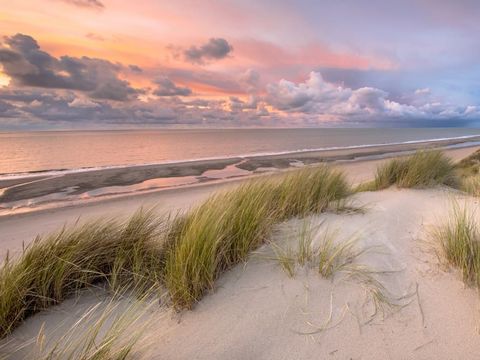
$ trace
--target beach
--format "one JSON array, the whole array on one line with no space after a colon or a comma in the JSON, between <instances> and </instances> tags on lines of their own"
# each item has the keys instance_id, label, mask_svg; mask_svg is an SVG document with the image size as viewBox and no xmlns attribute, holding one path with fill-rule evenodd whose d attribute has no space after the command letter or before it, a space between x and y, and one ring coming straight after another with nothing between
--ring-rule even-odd
<instances>
[{"instance_id":1,"label":"beach","mask_svg":"<svg viewBox=\"0 0 480 360\"><path fill-rule=\"evenodd\" d=\"M158 191L131 194L124 196L103 199L99 201L74 203L68 206L40 209L36 211L0 216L0 226L2 230L0 237L0 257L4 257L7 251L14 254L40 234L45 234L57 230L65 225L97 217L126 217L141 207L149 208L154 207L159 212L173 212L190 208L204 200L213 193L220 190L233 187L246 178L234 178L221 181L204 182L183 187L174 187ZM377 166L388 159L391 147L387 154L384 147L383 158L378 159L354 160L332 162L332 166L337 167L345 172L349 180L353 183L359 183L371 179ZM480 146L450 149L445 151L448 156L457 161L476 151ZM329 156L343 156L350 159L352 155L334 153ZM401 147L402 150L411 149L413 145ZM84 179L83 175L75 174L78 179Z\"/></svg>"},{"instance_id":2,"label":"beach","mask_svg":"<svg viewBox=\"0 0 480 360\"><path fill-rule=\"evenodd\" d=\"M277 245L265 244L250 255L247 261L232 268L220 277L214 288L190 311L175 312L168 305L149 312L142 321L154 320L146 330L144 357L154 359L212 359L329 358L333 359L378 358L405 359L476 359L480 349L478 338L478 295L476 290L465 285L459 273L449 267L438 257L438 246L428 235L430 229L450 215L453 199L473 210L478 204L478 199L441 186L433 189L402 189L392 188L380 191L357 193L350 202L362 211L331 212L284 221L276 227L272 241ZM0 217L2 250L18 251L38 233L47 233L64 225L104 215L117 218L129 215L141 206L156 206L156 212L183 211L201 202L214 192L236 186L241 180L204 184L112 199L78 206ZM318 246L327 232L335 233L336 242L347 241L354 236L360 249L374 249L361 254L356 261L376 274L376 289L362 277L345 275L323 280L313 268L297 266L294 275L290 277L275 260L277 246L296 247L295 240L307 220L312 230L312 247ZM52 309L29 318L14 332L13 341L19 344L35 337L40 327L53 338L57 338L86 311L110 296L101 291L91 290L83 293L80 298L67 300ZM390 159L386 158L332 163L333 167L341 169L352 183L360 183L372 179L378 165ZM446 150L445 154L457 161L479 150L480 146ZM383 302L377 299L374 291L380 290L389 298ZM129 299L121 301L122 307L129 303Z\"/></svg>"},{"instance_id":3,"label":"beach","mask_svg":"<svg viewBox=\"0 0 480 360\"><path fill-rule=\"evenodd\" d=\"M17 0L4 3L0 16L0 360L426 360L479 360L480 354L480 74L479 1L231 1L157 1L69 0L47 1Z\"/></svg>"},{"instance_id":4,"label":"beach","mask_svg":"<svg viewBox=\"0 0 480 360\"><path fill-rule=\"evenodd\" d=\"M393 155L408 154L418 149L471 147L479 144L480 135L468 135L427 140L413 140L380 144L345 145L350 140L355 139L355 133L347 133L338 139L343 145L326 147L314 150L276 151L266 154L237 155L221 157L217 156L192 160L169 160L164 162L148 164L116 165L59 169L13 173L0 175L0 216L23 212L35 211L40 209L81 204L113 197L157 191L158 190L231 180L313 164L376 159ZM84 155L71 155L78 160L70 165L81 166ZM288 134L273 132L273 139L281 139ZM108 158L109 164L117 164L115 155L111 154ZM296 139L296 146L301 147L301 139ZM31 170L37 165L33 163L28 165ZM298 135L294 132L292 136L306 135L304 131ZM413 137L413 132L401 135ZM392 137L395 132L389 132L385 134ZM238 151L242 151L243 146L238 145ZM26 166L19 159L19 166ZM321 133L327 139L329 133ZM215 148L207 151L223 151ZM50 166L61 166L54 162ZM221 135L233 136L227 132ZM114 137L112 144L119 140ZM43 153L42 158L49 156ZM203 154L211 154L205 150ZM329 143L324 138L323 143Z\"/></svg>"}]
</instances>

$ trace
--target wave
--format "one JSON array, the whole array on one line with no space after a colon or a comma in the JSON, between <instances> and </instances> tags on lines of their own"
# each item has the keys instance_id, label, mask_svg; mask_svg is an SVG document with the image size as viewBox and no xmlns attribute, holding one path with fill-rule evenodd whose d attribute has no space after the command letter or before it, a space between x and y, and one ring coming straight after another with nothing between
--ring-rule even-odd
<instances>
[{"instance_id":1,"label":"wave","mask_svg":"<svg viewBox=\"0 0 480 360\"><path fill-rule=\"evenodd\" d=\"M308 148L282 151L263 152L251 153L223 156L207 157L156 162L133 164L112 165L85 167L70 169L56 169L38 170L26 172L12 173L0 173L0 180L11 180L29 178L58 176L73 173L78 173L103 170L114 169L133 168L137 167L161 165L179 164L189 162L211 161L220 160L225 160L238 158L240 161L246 158L267 156L271 156L323 151L348 150L360 149L384 146L390 146L440 142L445 141L466 140L476 138L480 138L480 135L464 135L466 136L436 138L432 139L412 140L400 142L367 144L359 145Z\"/></svg>"}]
</instances>

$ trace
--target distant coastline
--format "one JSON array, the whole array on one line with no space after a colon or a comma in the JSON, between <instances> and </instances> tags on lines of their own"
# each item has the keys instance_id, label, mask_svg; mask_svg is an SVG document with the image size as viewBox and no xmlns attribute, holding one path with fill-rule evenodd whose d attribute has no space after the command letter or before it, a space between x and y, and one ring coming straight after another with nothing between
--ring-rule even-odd
<instances>
[{"instance_id":1,"label":"distant coastline","mask_svg":"<svg viewBox=\"0 0 480 360\"><path fill-rule=\"evenodd\" d=\"M313 164L329 162L359 161L397 156L409 153L418 149L440 148L471 147L480 145L480 136L472 135L452 138L432 139L424 141L409 141L391 144L338 147L318 150L295 151L256 155L186 161L179 161L156 164L125 166L117 166L82 170L45 173L28 176L13 176L0 179L0 216L18 212L32 211L46 207L69 205L121 196L128 196L143 193L200 184L237 180L261 174L276 172Z\"/></svg>"}]
</instances>

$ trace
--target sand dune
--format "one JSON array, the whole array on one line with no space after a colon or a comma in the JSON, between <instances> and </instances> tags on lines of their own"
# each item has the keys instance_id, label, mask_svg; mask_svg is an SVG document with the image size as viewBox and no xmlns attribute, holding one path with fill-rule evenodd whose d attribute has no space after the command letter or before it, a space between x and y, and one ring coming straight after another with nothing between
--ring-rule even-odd
<instances>
[{"instance_id":1,"label":"sand dune","mask_svg":"<svg viewBox=\"0 0 480 360\"><path fill-rule=\"evenodd\" d=\"M340 243L355 236L357 249L370 249L354 260L353 264L370 269L376 285L345 271L338 271L331 279L322 278L315 268L297 266L294 277L290 278L274 258L272 245L267 244L251 255L246 263L238 265L223 275L215 285L215 290L203 298L192 311L176 313L169 307L156 306L155 321L146 331L146 358L157 359L440 359L477 359L480 352L478 292L465 286L458 273L445 266L436 253L436 244L428 237L428 230L449 214L454 199L473 209L478 207L478 200L454 190L442 187L429 190L400 190L393 188L383 191L359 193L351 201L364 211L349 213L325 213L305 219L293 219L277 226L272 240L278 246L295 248L298 244L299 233L307 222L312 230L313 247L320 244L326 232L336 233L335 240ZM42 325L47 333L62 334L62 329L80 318L83 311L106 296L102 293L88 292L76 300L71 299L52 309L29 318L17 329L9 340L15 345L35 337ZM72 219L75 214L84 213L89 207L69 209L69 213L52 211L13 217L2 220L10 233L18 237L9 240L8 232L3 232L1 242L14 248L43 222L49 220L44 229ZM193 202L203 199L213 189L193 188L182 193L158 194L156 199L167 199L161 209L187 207ZM353 182L370 178L378 160L367 162L337 164L345 170ZM115 207L122 214L129 213L140 199L124 199L120 210L114 203L97 204L95 210L86 212L90 216ZM449 156L463 158L475 149L450 150ZM383 302L379 296L386 296Z\"/></svg>"},{"instance_id":2,"label":"sand dune","mask_svg":"<svg viewBox=\"0 0 480 360\"><path fill-rule=\"evenodd\" d=\"M337 231L337 242L356 236L359 248L372 249L354 261L383 273L375 276L387 289L392 306L378 304L377 310L367 285L339 271L332 279L321 278L316 270L297 266L295 277L289 278L276 261L272 260L271 245L266 245L253 254L246 264L239 265L220 278L214 292L205 297L193 310L178 314L168 309L159 309L160 318L147 332L147 338L154 339L149 349L147 358L158 359L372 359L476 359L480 350L478 339L478 293L465 286L455 271L448 271L435 255L433 244L428 243L427 229L448 213L453 197L473 207L478 206L477 200L447 189L431 190L390 190L359 194L355 200L356 205L364 206L364 213L344 214L325 213L308 219L314 233L313 246L321 240L326 230ZM19 340L34 336L44 321L47 330L77 318L80 309L99 300L91 295L82 298L80 304L70 301L27 320L14 334ZM296 246L299 232L304 220L292 220L278 226L274 240L278 244Z\"/></svg>"},{"instance_id":3,"label":"sand dune","mask_svg":"<svg viewBox=\"0 0 480 360\"><path fill-rule=\"evenodd\" d=\"M357 233L360 246L380 246L382 250L362 257L356 261L379 270L395 270L393 274L378 276L395 298L406 297L397 303L405 306L382 310L372 317L374 307L363 286L353 280L348 282L340 272L332 281L320 278L315 270L298 269L296 276L290 279L276 263L263 259L269 247L262 248L245 266L240 265L223 277L214 293L202 300L194 310L161 322L155 330L156 344L151 358L184 359L188 358L201 359L325 359L477 359L480 349L478 338L478 294L473 290L465 288L460 278L453 272L444 272L430 248L423 243L425 227L435 223L437 217L446 215L452 193L441 189L433 190L394 190L361 194L357 201L368 206L366 214L342 215L326 214L312 218L313 224L325 221L315 240L319 240L324 227L339 229L339 237ZM300 225L297 220L282 225L279 237L283 237ZM469 200L474 207L477 201Z\"/></svg>"}]
</instances>

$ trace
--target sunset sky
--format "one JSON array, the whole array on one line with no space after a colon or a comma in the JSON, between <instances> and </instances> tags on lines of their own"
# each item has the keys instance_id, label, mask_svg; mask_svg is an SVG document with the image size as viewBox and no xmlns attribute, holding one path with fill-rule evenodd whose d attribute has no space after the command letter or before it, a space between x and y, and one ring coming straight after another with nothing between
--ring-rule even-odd
<instances>
[{"instance_id":1,"label":"sunset sky","mask_svg":"<svg viewBox=\"0 0 480 360\"><path fill-rule=\"evenodd\" d=\"M211 127L264 126L300 127L309 126L479 126L480 117L480 0L406 0L402 1L376 0L298 1L270 0L176 1L116 0L0 0L0 130L31 129L109 128L155 126L207 126Z\"/></svg>"}]
</instances>

